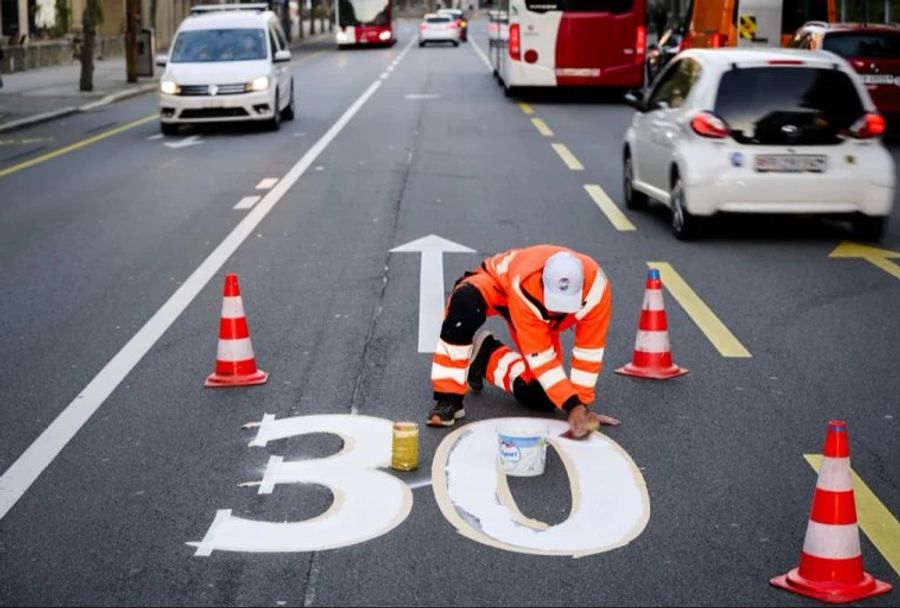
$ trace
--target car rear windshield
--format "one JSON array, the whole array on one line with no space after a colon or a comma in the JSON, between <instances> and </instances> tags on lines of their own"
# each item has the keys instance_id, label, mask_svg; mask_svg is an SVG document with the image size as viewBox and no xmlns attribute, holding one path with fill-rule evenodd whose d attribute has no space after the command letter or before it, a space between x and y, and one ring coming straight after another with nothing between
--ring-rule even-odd
<instances>
[{"instance_id":1,"label":"car rear windshield","mask_svg":"<svg viewBox=\"0 0 900 608\"><path fill-rule=\"evenodd\" d=\"M227 29L189 30L181 32L174 43L170 61L177 63L238 61L266 59L267 53L264 30L260 28L249 28L245 29Z\"/></svg>"},{"instance_id":2,"label":"car rear windshield","mask_svg":"<svg viewBox=\"0 0 900 608\"><path fill-rule=\"evenodd\" d=\"M854 124L864 113L864 108L854 85L848 74L836 69L793 67L735 68L723 74L719 87L714 112L727 123L734 139L745 144L817 145L836 144L842 140L837 135Z\"/></svg>"},{"instance_id":3,"label":"car rear windshield","mask_svg":"<svg viewBox=\"0 0 900 608\"><path fill-rule=\"evenodd\" d=\"M900 59L900 31L896 32L839 33L827 34L823 42L823 48L844 57L887 58Z\"/></svg>"},{"instance_id":4,"label":"car rear windshield","mask_svg":"<svg viewBox=\"0 0 900 608\"><path fill-rule=\"evenodd\" d=\"M539 12L553 11L572 12L602 12L615 14L619 14L631 12L634 7L634 0L526 0L526 6L530 11Z\"/></svg>"},{"instance_id":5,"label":"car rear windshield","mask_svg":"<svg viewBox=\"0 0 900 608\"><path fill-rule=\"evenodd\" d=\"M430 17L426 19L426 23L444 24L449 23L453 20L449 17L445 17Z\"/></svg>"}]
</instances>

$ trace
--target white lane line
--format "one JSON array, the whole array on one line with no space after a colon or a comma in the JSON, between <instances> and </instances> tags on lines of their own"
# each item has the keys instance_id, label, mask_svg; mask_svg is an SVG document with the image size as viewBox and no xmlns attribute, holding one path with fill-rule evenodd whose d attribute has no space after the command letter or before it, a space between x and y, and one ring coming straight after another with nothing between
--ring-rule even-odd
<instances>
[{"instance_id":1,"label":"white lane line","mask_svg":"<svg viewBox=\"0 0 900 608\"><path fill-rule=\"evenodd\" d=\"M272 177L268 178L263 178L255 187L256 190L269 190L278 182L278 178Z\"/></svg>"},{"instance_id":2,"label":"white lane line","mask_svg":"<svg viewBox=\"0 0 900 608\"><path fill-rule=\"evenodd\" d=\"M389 74L385 72L380 75L380 79L382 80L386 80L388 78Z\"/></svg>"},{"instance_id":3,"label":"white lane line","mask_svg":"<svg viewBox=\"0 0 900 608\"><path fill-rule=\"evenodd\" d=\"M83 389L74 399L0 477L0 521L4 517L66 445L85 424L123 380L190 304L211 279L218 275L221 268L289 190L380 87L382 83L376 79L328 130L297 162L284 177L238 224L234 229L196 269L151 318Z\"/></svg>"},{"instance_id":4,"label":"white lane line","mask_svg":"<svg viewBox=\"0 0 900 608\"><path fill-rule=\"evenodd\" d=\"M470 42L471 42L471 46L476 52L485 64L490 71L493 72L493 67L490 61L487 56L473 38Z\"/></svg>"},{"instance_id":5,"label":"white lane line","mask_svg":"<svg viewBox=\"0 0 900 608\"><path fill-rule=\"evenodd\" d=\"M149 141L153 141L161 139L165 136L161 134L155 134L157 135L152 135L146 138Z\"/></svg>"},{"instance_id":6,"label":"white lane line","mask_svg":"<svg viewBox=\"0 0 900 608\"><path fill-rule=\"evenodd\" d=\"M244 196L232 209L239 210L250 209L260 200L261 196Z\"/></svg>"},{"instance_id":7,"label":"white lane line","mask_svg":"<svg viewBox=\"0 0 900 608\"><path fill-rule=\"evenodd\" d=\"M403 97L408 100L429 100L438 99L442 96L439 94L407 94Z\"/></svg>"}]
</instances>

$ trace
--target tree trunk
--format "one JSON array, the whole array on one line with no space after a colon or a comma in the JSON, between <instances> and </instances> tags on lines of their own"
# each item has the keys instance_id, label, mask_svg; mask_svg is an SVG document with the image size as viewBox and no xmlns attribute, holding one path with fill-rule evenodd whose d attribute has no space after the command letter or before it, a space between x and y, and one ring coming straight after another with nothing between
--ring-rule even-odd
<instances>
[{"instance_id":1,"label":"tree trunk","mask_svg":"<svg viewBox=\"0 0 900 608\"><path fill-rule=\"evenodd\" d=\"M87 0L83 14L83 38L80 57L81 66L80 85L80 91L89 92L93 90L94 54L94 50L96 29L97 3L100 0Z\"/></svg>"},{"instance_id":2,"label":"tree trunk","mask_svg":"<svg viewBox=\"0 0 900 608\"><path fill-rule=\"evenodd\" d=\"M315 0L312 0L310 7L310 35L313 36L316 34L315 25L315 17L317 10L316 11L317 6Z\"/></svg>"},{"instance_id":3,"label":"tree trunk","mask_svg":"<svg viewBox=\"0 0 900 608\"><path fill-rule=\"evenodd\" d=\"M151 29L156 30L157 0L150 0L149 9L150 16L149 23Z\"/></svg>"}]
</instances>

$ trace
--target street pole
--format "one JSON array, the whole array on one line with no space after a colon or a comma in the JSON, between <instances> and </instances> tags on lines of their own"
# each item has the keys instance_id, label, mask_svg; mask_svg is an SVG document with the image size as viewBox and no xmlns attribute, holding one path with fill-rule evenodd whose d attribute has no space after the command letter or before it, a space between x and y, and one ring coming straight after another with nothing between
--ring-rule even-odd
<instances>
[{"instance_id":1,"label":"street pole","mask_svg":"<svg viewBox=\"0 0 900 608\"><path fill-rule=\"evenodd\" d=\"M137 73L137 6L138 0L126 0L126 17L125 40L126 72L126 78L128 83L134 83L138 82Z\"/></svg>"}]
</instances>

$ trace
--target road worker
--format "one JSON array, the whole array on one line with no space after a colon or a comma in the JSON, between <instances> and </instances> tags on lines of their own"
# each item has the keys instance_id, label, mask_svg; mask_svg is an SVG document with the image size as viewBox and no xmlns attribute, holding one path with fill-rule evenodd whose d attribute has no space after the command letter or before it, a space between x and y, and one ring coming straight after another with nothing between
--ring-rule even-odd
<instances>
[{"instance_id":1,"label":"road worker","mask_svg":"<svg viewBox=\"0 0 900 608\"><path fill-rule=\"evenodd\" d=\"M561 411L565 413L573 436L582 437L589 432L585 425L600 424L619 425L619 420L589 411L595 399L595 385L601 371L611 312L611 295L608 281L597 263L588 256L560 246L544 244L506 251L484 260L481 265L458 280L450 297L433 359L431 376L436 404L427 416L429 426L451 426L465 415L463 399L467 391L481 392L485 380L511 394L524 406L537 411ZM515 350L505 345L488 332L478 330L491 315L501 315L506 321ZM575 335L570 374L568 378L563 367L560 333L571 328Z\"/></svg>"}]
</instances>

